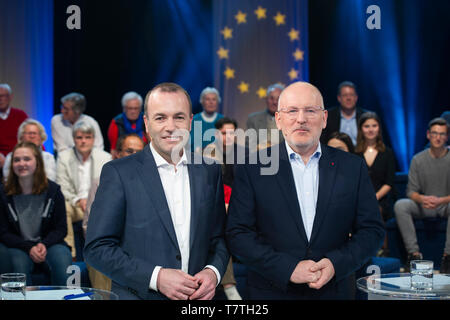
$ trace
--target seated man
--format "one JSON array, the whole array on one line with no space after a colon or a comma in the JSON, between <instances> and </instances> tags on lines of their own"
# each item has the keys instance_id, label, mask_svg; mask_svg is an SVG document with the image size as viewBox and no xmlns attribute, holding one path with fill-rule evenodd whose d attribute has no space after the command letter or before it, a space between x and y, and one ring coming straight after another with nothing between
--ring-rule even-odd
<instances>
[{"instance_id":1,"label":"seated man","mask_svg":"<svg viewBox=\"0 0 450 320\"><path fill-rule=\"evenodd\" d=\"M51 121L51 128L54 147L54 152L58 154L65 150L74 147L74 142L72 134L72 129L77 121L82 121L94 128L95 132L95 136L94 147L103 150L104 148L103 137L98 122L93 118L83 113L86 108L86 99L82 94L76 93L70 93L61 98L61 113L54 116Z\"/></svg>"},{"instance_id":2,"label":"seated man","mask_svg":"<svg viewBox=\"0 0 450 320\"><path fill-rule=\"evenodd\" d=\"M75 258L76 256L72 223L82 220L86 210L88 194L92 181L99 178L103 165L107 162L111 160L111 155L104 151L93 147L96 131L90 124L83 122L77 122L73 128L73 139L75 143L75 147L64 151L59 154L57 164L57 183L60 185L66 201L67 221L68 227L67 235L65 239L66 243L72 248L72 257Z\"/></svg>"},{"instance_id":3,"label":"seated man","mask_svg":"<svg viewBox=\"0 0 450 320\"><path fill-rule=\"evenodd\" d=\"M146 143L148 142L145 130L145 125L143 119L142 107L143 103L142 97L137 92L127 92L122 96L122 101L123 112L112 119L108 129L108 137L110 144L111 153L113 157L116 157L117 150L116 145L119 137L131 133L135 133Z\"/></svg>"},{"instance_id":4,"label":"seated man","mask_svg":"<svg viewBox=\"0 0 450 320\"><path fill-rule=\"evenodd\" d=\"M449 126L444 118L436 118L429 122L427 133L427 137L430 142L430 147L415 155L412 159L408 176L407 195L409 199L400 199L395 203L394 208L397 221L408 255L406 266L406 270L409 271L411 260L419 259L423 258L418 245L416 233L414 227L413 218L416 219L439 216L442 217L448 217L450 213L450 153L446 146L448 138ZM440 273L450 273L450 224L447 222L447 238L441 265Z\"/></svg>"},{"instance_id":5,"label":"seated man","mask_svg":"<svg viewBox=\"0 0 450 320\"><path fill-rule=\"evenodd\" d=\"M55 181L56 179L56 163L53 154L47 152L42 149L43 144L47 139L47 135L44 127L39 121L29 118L22 123L19 128L17 136L19 142L30 142L35 144L39 149L43 158L45 168L45 172L48 179ZM3 174L5 181L7 178L10 170L11 160L12 153L9 153L6 158L4 167L3 168Z\"/></svg>"},{"instance_id":6,"label":"seated man","mask_svg":"<svg viewBox=\"0 0 450 320\"><path fill-rule=\"evenodd\" d=\"M144 146L145 146L143 141L140 136L135 133L131 133L124 135L122 135L118 138L116 146L116 155L112 158L117 159L122 158L143 150ZM88 265L87 266L90 281L93 288L111 291L111 279L106 276L92 267ZM84 237L86 234L90 210L93 202L95 198L95 195L99 185L99 179L95 179L92 183L89 193L87 203L87 208L83 220L83 226Z\"/></svg>"}]
</instances>

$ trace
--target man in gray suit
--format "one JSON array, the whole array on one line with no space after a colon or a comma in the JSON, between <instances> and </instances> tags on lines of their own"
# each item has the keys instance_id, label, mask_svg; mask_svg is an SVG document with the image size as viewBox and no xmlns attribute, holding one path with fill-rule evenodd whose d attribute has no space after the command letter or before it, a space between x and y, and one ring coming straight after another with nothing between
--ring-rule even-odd
<instances>
[{"instance_id":1,"label":"man in gray suit","mask_svg":"<svg viewBox=\"0 0 450 320\"><path fill-rule=\"evenodd\" d=\"M142 151L130 156L112 161L103 167L100 184L92 207L87 230L85 252L86 262L113 280L111 290L119 295L120 299L212 299L226 269L229 257L224 238L225 209L223 188L220 165L194 164L184 147L188 140L192 117L191 101L186 91L177 84L162 83L151 90L146 96L144 121L151 143Z\"/></svg>"},{"instance_id":2,"label":"man in gray suit","mask_svg":"<svg viewBox=\"0 0 450 320\"><path fill-rule=\"evenodd\" d=\"M275 121L275 113L278 107L278 100L281 93L285 86L278 84L279 83L270 85L267 89L266 104L267 107L266 110L261 111L250 114L247 121L247 129L255 129L257 134L257 139L256 144L258 148L268 147L279 143L283 141L283 136L280 130L274 138L273 142L271 138L270 130L273 129L278 131ZM266 139L260 130L266 130L267 134ZM254 149L251 140L250 142L249 148Z\"/></svg>"}]
</instances>

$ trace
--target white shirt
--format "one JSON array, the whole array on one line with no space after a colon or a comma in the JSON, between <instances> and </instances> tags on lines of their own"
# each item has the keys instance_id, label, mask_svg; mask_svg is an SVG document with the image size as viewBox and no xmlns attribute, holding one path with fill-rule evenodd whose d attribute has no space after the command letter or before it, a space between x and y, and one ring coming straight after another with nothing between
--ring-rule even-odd
<instances>
[{"instance_id":1,"label":"white shirt","mask_svg":"<svg viewBox=\"0 0 450 320\"><path fill-rule=\"evenodd\" d=\"M191 204L189 175L187 165L186 151L184 151L182 157L176 165L176 171L173 164L168 163L154 148L150 142L150 148L154 158L163 187L171 216L173 225L176 233L177 240L181 255L181 271L188 273L189 258L190 252L190 234ZM157 292L157 280L159 272L162 266L156 266L152 274L149 287ZM207 267L214 271L218 280L218 285L220 282L220 275L217 269L213 266L208 265Z\"/></svg>"},{"instance_id":2,"label":"white shirt","mask_svg":"<svg viewBox=\"0 0 450 320\"><path fill-rule=\"evenodd\" d=\"M77 167L77 175L79 183L79 187L76 196L71 202L74 207L78 201L78 200L83 199L87 199L88 197L91 181L92 158L91 154L88 159L83 162L81 154L76 150L75 151L78 160Z\"/></svg>"},{"instance_id":3,"label":"white shirt","mask_svg":"<svg viewBox=\"0 0 450 320\"><path fill-rule=\"evenodd\" d=\"M319 143L317 148L306 164L302 160L301 156L292 150L286 141L285 141L292 170L298 199L303 223L308 240L310 240L316 211L316 205L318 196L319 176L319 160L321 156L321 148Z\"/></svg>"},{"instance_id":4,"label":"white shirt","mask_svg":"<svg viewBox=\"0 0 450 320\"><path fill-rule=\"evenodd\" d=\"M10 113L11 107L9 106L5 112L0 112L0 117L2 120L6 120L8 117Z\"/></svg>"},{"instance_id":5,"label":"white shirt","mask_svg":"<svg viewBox=\"0 0 450 320\"><path fill-rule=\"evenodd\" d=\"M45 171L47 178L53 181L56 181L56 162L54 157L51 153L41 150L40 149L43 159L44 163ZM11 152L6 156L5 163L3 169L3 176L6 181L7 178L10 170L10 166L11 162L12 152Z\"/></svg>"},{"instance_id":6,"label":"white shirt","mask_svg":"<svg viewBox=\"0 0 450 320\"><path fill-rule=\"evenodd\" d=\"M62 114L58 114L53 116L51 122L51 129L54 148L58 153L67 149L74 147L74 143L72 131L73 126L77 123L81 121L85 122L93 126L95 133L94 147L103 150L104 148L104 143L102 134L98 123L95 119L90 116L83 114L81 114L78 120L73 124L63 119Z\"/></svg>"}]
</instances>

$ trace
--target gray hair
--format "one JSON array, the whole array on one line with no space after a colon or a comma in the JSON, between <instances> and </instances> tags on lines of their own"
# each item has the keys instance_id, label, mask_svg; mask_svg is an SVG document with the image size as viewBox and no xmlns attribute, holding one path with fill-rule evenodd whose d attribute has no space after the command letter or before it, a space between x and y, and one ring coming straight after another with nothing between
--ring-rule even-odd
<instances>
[{"instance_id":1,"label":"gray hair","mask_svg":"<svg viewBox=\"0 0 450 320\"><path fill-rule=\"evenodd\" d=\"M12 91L10 86L6 83L1 83L0 86L0 88L7 90L10 95L12 94Z\"/></svg>"},{"instance_id":2,"label":"gray hair","mask_svg":"<svg viewBox=\"0 0 450 320\"><path fill-rule=\"evenodd\" d=\"M47 135L44 127L39 121L34 119L29 118L22 122L22 123L19 127L17 137L18 141L21 141L21 138L25 130L25 127L28 125L35 125L38 127L40 136L42 140L42 144L43 143L47 140Z\"/></svg>"},{"instance_id":3,"label":"gray hair","mask_svg":"<svg viewBox=\"0 0 450 320\"><path fill-rule=\"evenodd\" d=\"M74 92L66 95L61 98L61 103L63 103L69 101L73 103L73 107L72 108L74 112L78 114L82 114L85 110L86 106L86 101L85 96L79 93Z\"/></svg>"},{"instance_id":4,"label":"gray hair","mask_svg":"<svg viewBox=\"0 0 450 320\"><path fill-rule=\"evenodd\" d=\"M122 96L121 103L124 109L126 105L126 103L130 100L132 100L137 99L142 107L143 103L143 100L141 96L137 93L133 91L131 91L126 93Z\"/></svg>"},{"instance_id":5,"label":"gray hair","mask_svg":"<svg viewBox=\"0 0 450 320\"><path fill-rule=\"evenodd\" d=\"M340 83L338 87L337 95L339 96L341 93L342 88L345 87L349 87L354 89L355 93L357 93L356 86L353 82L349 81L344 81Z\"/></svg>"},{"instance_id":6,"label":"gray hair","mask_svg":"<svg viewBox=\"0 0 450 320\"><path fill-rule=\"evenodd\" d=\"M219 93L217 89L212 87L207 87L203 89L200 95L199 103L200 102L201 104L204 96L204 95L212 93L216 94L217 99L218 103L221 103L221 98Z\"/></svg>"},{"instance_id":7,"label":"gray hair","mask_svg":"<svg viewBox=\"0 0 450 320\"><path fill-rule=\"evenodd\" d=\"M95 131L94 127L90 124L83 121L79 121L81 122L77 122L73 127L72 132L73 138L75 138L77 132L80 131L83 133L88 134L92 134L95 138Z\"/></svg>"},{"instance_id":8,"label":"gray hair","mask_svg":"<svg viewBox=\"0 0 450 320\"><path fill-rule=\"evenodd\" d=\"M285 86L279 83L274 83L276 84L269 85L266 91L266 95L269 96L269 94L273 91L277 89L280 89L282 92L285 88Z\"/></svg>"}]
</instances>

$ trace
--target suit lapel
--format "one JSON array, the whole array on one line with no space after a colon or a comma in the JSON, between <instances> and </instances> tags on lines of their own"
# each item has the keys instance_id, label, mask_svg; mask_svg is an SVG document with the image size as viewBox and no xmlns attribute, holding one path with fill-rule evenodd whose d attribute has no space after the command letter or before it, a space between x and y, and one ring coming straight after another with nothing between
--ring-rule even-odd
<instances>
[{"instance_id":1,"label":"suit lapel","mask_svg":"<svg viewBox=\"0 0 450 320\"><path fill-rule=\"evenodd\" d=\"M335 152L322 144L321 146L322 150L322 155L319 161L319 182L318 195L316 207L316 212L311 236L310 240L311 244L317 236L321 225L327 213L330 199L333 192L333 188L335 181L338 164L333 154Z\"/></svg>"},{"instance_id":2,"label":"suit lapel","mask_svg":"<svg viewBox=\"0 0 450 320\"><path fill-rule=\"evenodd\" d=\"M303 240L308 244L308 240L306 234L305 229L302 218L294 180L293 175L292 169L288 158L287 151L286 147L284 142L278 145L279 147L280 157L279 172L276 176L280 188L290 209L289 212L294 220L296 225ZM277 151L277 146L272 147L272 152Z\"/></svg>"},{"instance_id":3,"label":"suit lapel","mask_svg":"<svg viewBox=\"0 0 450 320\"><path fill-rule=\"evenodd\" d=\"M142 165L137 167L140 174L139 175L145 187L147 194L150 199L152 204L160 218L174 245L179 248L173 223L162 184L156 164L149 146L148 144L140 154L137 160Z\"/></svg>"},{"instance_id":4,"label":"suit lapel","mask_svg":"<svg viewBox=\"0 0 450 320\"><path fill-rule=\"evenodd\" d=\"M199 211L199 206L201 198L201 188L203 177L203 173L200 166L192 164L188 164L188 171L190 187L191 210L190 229L190 252L194 252L192 246L194 242L194 238L196 234L196 230L198 225L200 212Z\"/></svg>"},{"instance_id":5,"label":"suit lapel","mask_svg":"<svg viewBox=\"0 0 450 320\"><path fill-rule=\"evenodd\" d=\"M76 154L75 147L73 147L73 152L72 154L73 156L72 160L69 165L70 167L70 173L73 179L74 182L75 194L79 188L78 171L78 165L79 161Z\"/></svg>"}]
</instances>

